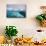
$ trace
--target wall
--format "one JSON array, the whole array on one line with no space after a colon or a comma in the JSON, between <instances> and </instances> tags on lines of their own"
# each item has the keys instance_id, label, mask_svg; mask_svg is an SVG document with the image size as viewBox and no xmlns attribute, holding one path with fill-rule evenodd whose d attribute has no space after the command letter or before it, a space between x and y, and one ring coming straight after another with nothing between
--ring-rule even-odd
<instances>
[{"instance_id":1,"label":"wall","mask_svg":"<svg viewBox=\"0 0 46 46\"><path fill-rule=\"evenodd\" d=\"M21 36L23 34L25 36L31 36L31 34L36 33L36 29L41 29L46 30L46 29L39 26L35 18L36 15L41 13L40 6L45 5L46 5L46 0L6 0L8 1L4 0L0 0L0 34L4 33L2 34L4 34L5 29L4 31L6 25L15 25L17 27L18 31L19 31L18 36ZM16 18L18 19L14 18L6 18L6 7L7 9L6 5L8 4L26 4L27 6L27 17L25 19L19 18L21 19Z\"/></svg>"}]
</instances>

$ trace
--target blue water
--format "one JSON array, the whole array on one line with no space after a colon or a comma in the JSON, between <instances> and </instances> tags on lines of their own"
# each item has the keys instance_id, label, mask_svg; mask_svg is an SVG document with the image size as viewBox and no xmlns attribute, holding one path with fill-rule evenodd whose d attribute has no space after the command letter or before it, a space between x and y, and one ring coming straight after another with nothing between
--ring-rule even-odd
<instances>
[{"instance_id":1,"label":"blue water","mask_svg":"<svg viewBox=\"0 0 46 46\"><path fill-rule=\"evenodd\" d=\"M26 16L26 12L24 11L8 11L7 9L7 17L11 17L20 18L24 18Z\"/></svg>"}]
</instances>

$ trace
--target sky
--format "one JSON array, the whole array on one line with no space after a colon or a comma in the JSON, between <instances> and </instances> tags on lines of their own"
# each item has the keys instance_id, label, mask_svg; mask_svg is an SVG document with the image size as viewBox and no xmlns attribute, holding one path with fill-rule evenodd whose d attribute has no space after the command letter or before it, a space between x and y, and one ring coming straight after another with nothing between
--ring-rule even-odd
<instances>
[{"instance_id":1,"label":"sky","mask_svg":"<svg viewBox=\"0 0 46 46\"><path fill-rule=\"evenodd\" d=\"M26 5L21 5L13 4L9 5L11 4L7 5L7 10L22 10L20 11L26 10Z\"/></svg>"}]
</instances>

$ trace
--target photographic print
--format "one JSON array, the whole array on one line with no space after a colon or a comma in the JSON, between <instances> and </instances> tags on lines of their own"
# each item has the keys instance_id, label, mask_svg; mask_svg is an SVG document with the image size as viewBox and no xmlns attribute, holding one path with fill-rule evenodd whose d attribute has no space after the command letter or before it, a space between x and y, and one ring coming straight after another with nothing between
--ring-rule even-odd
<instances>
[{"instance_id":1,"label":"photographic print","mask_svg":"<svg viewBox=\"0 0 46 46\"><path fill-rule=\"evenodd\" d=\"M26 16L26 5L14 4L8 4L7 7L7 18L25 18Z\"/></svg>"}]
</instances>

